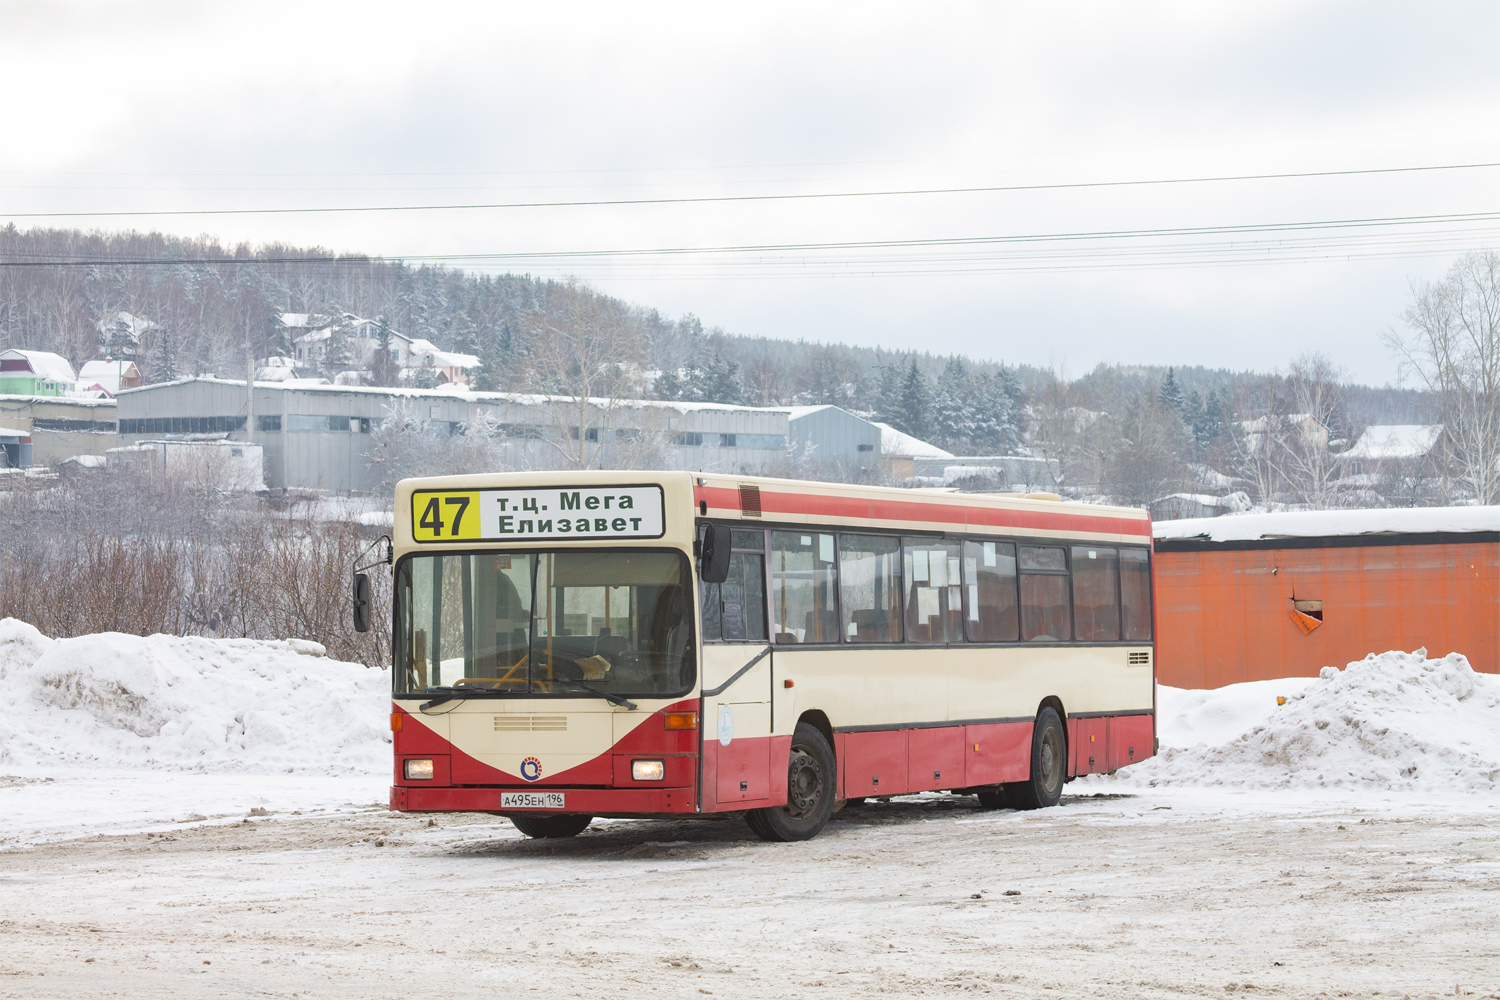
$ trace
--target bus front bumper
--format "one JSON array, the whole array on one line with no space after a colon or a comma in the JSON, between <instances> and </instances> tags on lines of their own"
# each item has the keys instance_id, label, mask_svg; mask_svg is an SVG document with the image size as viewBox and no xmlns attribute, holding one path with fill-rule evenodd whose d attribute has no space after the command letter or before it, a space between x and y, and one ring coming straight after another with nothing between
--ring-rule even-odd
<instances>
[{"instance_id":1,"label":"bus front bumper","mask_svg":"<svg viewBox=\"0 0 1500 1000\"><path fill-rule=\"evenodd\" d=\"M417 813L458 812L509 813L515 812L556 813L578 813L608 817L624 817L697 812L695 788L689 787L605 789L568 787L528 787L523 789L491 787L415 787L407 785L390 787L390 807L392 811ZM563 809L530 809L508 808L502 805L502 794L516 792L533 794L560 793L566 797Z\"/></svg>"}]
</instances>

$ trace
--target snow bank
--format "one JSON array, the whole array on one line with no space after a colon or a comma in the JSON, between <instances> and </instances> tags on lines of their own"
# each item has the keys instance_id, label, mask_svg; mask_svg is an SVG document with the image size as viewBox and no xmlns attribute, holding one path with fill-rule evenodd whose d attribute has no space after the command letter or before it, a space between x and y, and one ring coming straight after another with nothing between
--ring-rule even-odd
<instances>
[{"instance_id":1,"label":"snow bank","mask_svg":"<svg viewBox=\"0 0 1500 1000\"><path fill-rule=\"evenodd\" d=\"M1344 670L1326 666L1318 678L1252 682L1206 692L1159 688L1160 755L1118 772L1115 781L1142 786L1192 785L1255 788L1327 788L1434 793L1500 793L1500 677L1475 673L1461 654L1427 660L1425 649L1410 653L1392 651L1349 664ZM1276 705L1278 694L1287 697L1286 705Z\"/></svg>"},{"instance_id":2,"label":"snow bank","mask_svg":"<svg viewBox=\"0 0 1500 1000\"><path fill-rule=\"evenodd\" d=\"M1282 538L1437 532L1476 532L1500 530L1500 506L1454 507L1387 509L1361 509L1232 514L1217 517L1153 522L1153 535L1158 540L1202 538L1217 542Z\"/></svg>"},{"instance_id":3,"label":"snow bank","mask_svg":"<svg viewBox=\"0 0 1500 1000\"><path fill-rule=\"evenodd\" d=\"M389 765L389 672L326 658L322 645L301 640L266 641L107 633L53 641L25 622L5 618L0 621L0 695L8 709L0 718L0 764L12 769L65 768L133 768L223 774L287 773L337 775L385 773Z\"/></svg>"}]
</instances>

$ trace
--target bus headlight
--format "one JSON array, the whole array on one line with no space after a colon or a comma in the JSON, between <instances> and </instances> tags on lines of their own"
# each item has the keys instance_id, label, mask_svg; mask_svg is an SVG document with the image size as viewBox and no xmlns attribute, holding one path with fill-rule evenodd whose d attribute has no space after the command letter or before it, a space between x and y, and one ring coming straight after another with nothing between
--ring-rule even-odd
<instances>
[{"instance_id":1,"label":"bus headlight","mask_svg":"<svg viewBox=\"0 0 1500 1000\"><path fill-rule=\"evenodd\" d=\"M664 780L665 773L664 760L634 760L631 765L632 779L639 781L659 781Z\"/></svg>"},{"instance_id":2,"label":"bus headlight","mask_svg":"<svg viewBox=\"0 0 1500 1000\"><path fill-rule=\"evenodd\" d=\"M434 763L432 759L408 759L403 762L405 780L420 780L429 781L434 779Z\"/></svg>"}]
</instances>

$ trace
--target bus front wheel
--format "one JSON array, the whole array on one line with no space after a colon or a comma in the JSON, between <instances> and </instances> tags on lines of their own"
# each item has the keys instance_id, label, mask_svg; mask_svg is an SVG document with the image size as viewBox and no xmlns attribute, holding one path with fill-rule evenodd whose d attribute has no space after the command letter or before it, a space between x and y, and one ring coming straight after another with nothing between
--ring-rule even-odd
<instances>
[{"instance_id":1,"label":"bus front wheel","mask_svg":"<svg viewBox=\"0 0 1500 1000\"><path fill-rule=\"evenodd\" d=\"M795 728L789 760L787 805L746 812L746 822L759 839L776 842L809 840L824 828L833 812L836 789L836 765L833 751L820 731L804 722Z\"/></svg>"},{"instance_id":2,"label":"bus front wheel","mask_svg":"<svg viewBox=\"0 0 1500 1000\"><path fill-rule=\"evenodd\" d=\"M1038 714L1034 727L1029 780L1005 785L1006 796L1014 808L1027 810L1054 806L1059 802L1066 775L1066 737L1063 725L1055 709L1045 706Z\"/></svg>"},{"instance_id":3,"label":"bus front wheel","mask_svg":"<svg viewBox=\"0 0 1500 1000\"><path fill-rule=\"evenodd\" d=\"M526 837L540 839L558 839L575 837L589 826L593 817L582 814L509 814L505 817Z\"/></svg>"}]
</instances>

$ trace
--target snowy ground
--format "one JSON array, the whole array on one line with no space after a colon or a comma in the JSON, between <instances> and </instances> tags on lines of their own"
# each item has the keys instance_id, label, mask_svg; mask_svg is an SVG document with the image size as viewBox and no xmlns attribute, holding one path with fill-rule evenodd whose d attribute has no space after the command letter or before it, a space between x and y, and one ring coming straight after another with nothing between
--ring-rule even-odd
<instances>
[{"instance_id":1,"label":"snowy ground","mask_svg":"<svg viewBox=\"0 0 1500 1000\"><path fill-rule=\"evenodd\" d=\"M1461 658L1389 653L1316 678L1242 685L1213 692L1160 691L1163 756L1117 774L1072 782L1061 807L1032 813L982 812L972 798L929 794L847 809L808 844L761 845L739 821L599 821L574 842L524 841L507 822L486 816L405 817L386 813L385 675L325 658L306 644L94 636L54 643L17 622L0 621L0 822L0 996L705 996L999 995L1061 997L1500 995L1500 678L1473 675ZM265 705L294 705L317 726L293 725Z\"/></svg>"}]
</instances>

